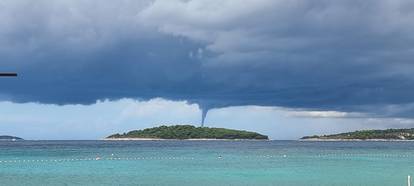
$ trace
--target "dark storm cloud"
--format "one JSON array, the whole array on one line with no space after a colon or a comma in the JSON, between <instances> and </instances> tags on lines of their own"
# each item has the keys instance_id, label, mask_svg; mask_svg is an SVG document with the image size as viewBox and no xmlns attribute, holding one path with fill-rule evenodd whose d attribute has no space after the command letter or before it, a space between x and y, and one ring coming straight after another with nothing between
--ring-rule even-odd
<instances>
[{"instance_id":1,"label":"dark storm cloud","mask_svg":"<svg viewBox=\"0 0 414 186\"><path fill-rule=\"evenodd\" d=\"M410 1L353 0L347 1L329 1L325 0L305 1L288 0L224 1L206 0L174 1L6 1L0 2L0 68L5 71L17 71L20 76L15 79L0 79L0 99L18 102L34 102L60 104L90 104L99 99L116 99L125 98L147 99L158 97L175 100L186 100L197 103L204 109L241 105L260 105L321 110L333 110L355 112L365 112L381 116L397 116L412 117L414 97L414 35L414 3Z\"/></svg>"}]
</instances>

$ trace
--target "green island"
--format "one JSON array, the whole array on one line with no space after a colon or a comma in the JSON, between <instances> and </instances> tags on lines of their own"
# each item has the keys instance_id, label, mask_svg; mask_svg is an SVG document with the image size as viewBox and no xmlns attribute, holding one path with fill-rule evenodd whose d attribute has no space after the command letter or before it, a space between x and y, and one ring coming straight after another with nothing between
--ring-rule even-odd
<instances>
[{"instance_id":1,"label":"green island","mask_svg":"<svg viewBox=\"0 0 414 186\"><path fill-rule=\"evenodd\" d=\"M0 141L11 141L24 140L22 138L13 136L5 135L0 135Z\"/></svg>"},{"instance_id":2,"label":"green island","mask_svg":"<svg viewBox=\"0 0 414 186\"><path fill-rule=\"evenodd\" d=\"M239 139L262 140L268 140L268 136L253 132L221 128L196 127L191 125L174 125L172 126L162 126L144 129L142 130L134 130L126 133L110 135L106 139L112 140L121 139L119 140L126 139L178 139L182 140L189 139L230 139L234 140Z\"/></svg>"},{"instance_id":3,"label":"green island","mask_svg":"<svg viewBox=\"0 0 414 186\"><path fill-rule=\"evenodd\" d=\"M323 135L319 136L317 135L309 136L305 136L300 139L303 140L414 140L414 128L409 128L411 129L397 129L375 130L362 130L351 132L343 133L328 135Z\"/></svg>"}]
</instances>

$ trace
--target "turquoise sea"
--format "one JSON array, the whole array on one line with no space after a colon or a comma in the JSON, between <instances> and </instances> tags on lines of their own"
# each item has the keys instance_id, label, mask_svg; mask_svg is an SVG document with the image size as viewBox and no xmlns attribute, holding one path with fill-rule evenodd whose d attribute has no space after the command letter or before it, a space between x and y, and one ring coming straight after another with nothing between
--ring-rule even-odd
<instances>
[{"instance_id":1,"label":"turquoise sea","mask_svg":"<svg viewBox=\"0 0 414 186\"><path fill-rule=\"evenodd\" d=\"M344 186L352 185L399 186L407 185L407 175L414 175L414 142L313 142L291 141L175 141L30 141L0 142L0 185L51 185L55 186L62 185L175 185L179 186L188 185L281 185L285 186L294 185L329 185Z\"/></svg>"}]
</instances>

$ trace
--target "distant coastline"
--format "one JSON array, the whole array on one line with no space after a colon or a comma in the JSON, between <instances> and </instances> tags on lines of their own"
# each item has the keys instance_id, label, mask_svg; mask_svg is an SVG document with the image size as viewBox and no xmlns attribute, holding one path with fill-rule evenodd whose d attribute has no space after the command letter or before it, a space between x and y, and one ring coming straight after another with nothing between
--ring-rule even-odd
<instances>
[{"instance_id":1,"label":"distant coastline","mask_svg":"<svg viewBox=\"0 0 414 186\"><path fill-rule=\"evenodd\" d=\"M342 142L340 141L347 142L362 142L366 141L379 142L414 142L414 140L410 140L392 139L326 139L313 138L309 139L300 139L297 141L306 141L323 142Z\"/></svg>"},{"instance_id":2,"label":"distant coastline","mask_svg":"<svg viewBox=\"0 0 414 186\"><path fill-rule=\"evenodd\" d=\"M364 130L335 134L325 135L321 135L305 136L300 139L300 141L414 141L414 127L409 129L396 129L374 130Z\"/></svg>"},{"instance_id":3,"label":"distant coastline","mask_svg":"<svg viewBox=\"0 0 414 186\"><path fill-rule=\"evenodd\" d=\"M6 135L0 135L0 141L20 141L25 139L19 137Z\"/></svg>"}]
</instances>

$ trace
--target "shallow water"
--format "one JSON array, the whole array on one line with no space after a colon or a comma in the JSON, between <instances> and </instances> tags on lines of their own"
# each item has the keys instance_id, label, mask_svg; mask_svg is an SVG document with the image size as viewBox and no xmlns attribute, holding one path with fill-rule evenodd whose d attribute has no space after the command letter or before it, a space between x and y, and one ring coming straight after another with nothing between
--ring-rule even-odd
<instances>
[{"instance_id":1,"label":"shallow water","mask_svg":"<svg viewBox=\"0 0 414 186\"><path fill-rule=\"evenodd\" d=\"M0 185L181 185L310 185L406 185L407 175L414 175L414 142L310 142L288 141L139 141L21 141L17 142L0 142Z\"/></svg>"}]
</instances>

